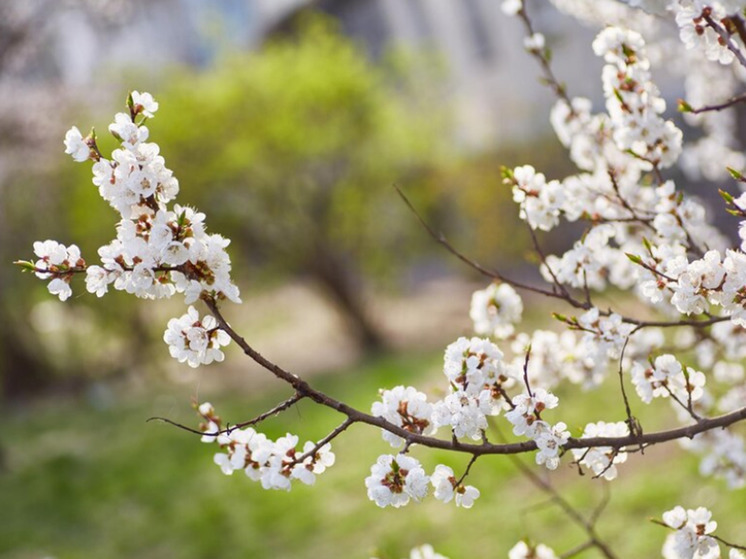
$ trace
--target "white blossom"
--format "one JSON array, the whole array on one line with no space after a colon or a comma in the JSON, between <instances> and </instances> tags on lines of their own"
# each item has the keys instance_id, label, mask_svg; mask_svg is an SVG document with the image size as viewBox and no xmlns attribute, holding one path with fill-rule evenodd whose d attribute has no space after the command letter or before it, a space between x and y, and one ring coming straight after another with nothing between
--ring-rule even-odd
<instances>
[{"instance_id":1,"label":"white blossom","mask_svg":"<svg viewBox=\"0 0 746 559\"><path fill-rule=\"evenodd\" d=\"M410 499L419 501L426 496L429 479L417 460L408 456L400 454L396 456L383 454L371 468L371 475L365 479L369 499L375 502L380 507L392 506L400 507L409 503Z\"/></svg>"},{"instance_id":2,"label":"white blossom","mask_svg":"<svg viewBox=\"0 0 746 559\"><path fill-rule=\"evenodd\" d=\"M381 417L399 427L414 434L429 435L435 432L433 417L433 407L427 400L426 395L412 387L397 386L391 390L381 390L381 402L373 402L371 414ZM382 433L383 438L394 447L399 447L405 442L402 438L384 429Z\"/></svg>"},{"instance_id":3,"label":"white blossom","mask_svg":"<svg viewBox=\"0 0 746 559\"><path fill-rule=\"evenodd\" d=\"M622 449L615 449L611 447L602 446L585 449L572 449L571 452L578 463L587 467L593 472L594 476L601 477L607 480L614 480L618 474L616 465L625 462L628 454ZM623 437L629 435L629 428L625 422L609 423L601 421L587 424L581 438L606 437Z\"/></svg>"},{"instance_id":4,"label":"white blossom","mask_svg":"<svg viewBox=\"0 0 746 559\"><path fill-rule=\"evenodd\" d=\"M513 16L517 15L523 7L523 0L502 0L501 9L506 15Z\"/></svg>"},{"instance_id":5,"label":"white blossom","mask_svg":"<svg viewBox=\"0 0 746 559\"><path fill-rule=\"evenodd\" d=\"M711 520L711 512L704 507L700 507L694 510L689 509L685 510L680 506L663 513L663 522L676 531L669 535L664 546L664 557L674 559L713 559L721 557L717 541L709 535L717 528L717 523Z\"/></svg>"},{"instance_id":6,"label":"white blossom","mask_svg":"<svg viewBox=\"0 0 746 559\"><path fill-rule=\"evenodd\" d=\"M135 90L131 92L132 101L136 112L141 112L145 117L152 118L159 107L158 101L157 103L151 94L146 92L141 93Z\"/></svg>"},{"instance_id":7,"label":"white blossom","mask_svg":"<svg viewBox=\"0 0 746 559\"><path fill-rule=\"evenodd\" d=\"M215 361L221 362L224 358L224 353L219 349L230 342L230 338L226 332L218 327L217 321L210 315L200 318L198 312L191 305L186 313L179 318L169 320L167 329L164 334L164 341L168 344L171 356L181 362L185 362L192 367L197 367L201 364L209 364Z\"/></svg>"},{"instance_id":8,"label":"white blossom","mask_svg":"<svg viewBox=\"0 0 746 559\"><path fill-rule=\"evenodd\" d=\"M64 142L65 146L65 153L70 155L76 162L82 162L89 159L91 150L77 127L73 126L66 133Z\"/></svg>"},{"instance_id":9,"label":"white blossom","mask_svg":"<svg viewBox=\"0 0 746 559\"><path fill-rule=\"evenodd\" d=\"M480 335L489 335L499 338L506 338L514 333L514 324L520 321L523 310L523 304L521 298L511 286L504 283L500 284L492 283L486 289L475 291L472 296L470 310L470 317L474 324L474 331Z\"/></svg>"},{"instance_id":10,"label":"white blossom","mask_svg":"<svg viewBox=\"0 0 746 559\"><path fill-rule=\"evenodd\" d=\"M552 549L545 545L540 543L535 545L522 540L517 543L508 553L509 559L557 559L556 555Z\"/></svg>"}]
</instances>

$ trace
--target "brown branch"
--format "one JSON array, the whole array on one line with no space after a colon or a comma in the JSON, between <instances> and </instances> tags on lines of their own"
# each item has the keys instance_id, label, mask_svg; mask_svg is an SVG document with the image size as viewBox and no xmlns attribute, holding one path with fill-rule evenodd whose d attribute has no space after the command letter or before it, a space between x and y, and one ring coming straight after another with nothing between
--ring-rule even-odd
<instances>
[{"instance_id":1,"label":"brown branch","mask_svg":"<svg viewBox=\"0 0 746 559\"><path fill-rule=\"evenodd\" d=\"M309 457L313 456L325 445L338 436L353 424L355 422L348 417L336 428L326 436L315 444L313 448L298 458L294 459L291 465L301 463Z\"/></svg>"},{"instance_id":2,"label":"brown branch","mask_svg":"<svg viewBox=\"0 0 746 559\"><path fill-rule=\"evenodd\" d=\"M732 97L728 100L720 104L708 105L696 109L690 108L684 112L686 112L694 114L698 114L710 111L720 111L731 107L735 105L746 101L746 93L741 95Z\"/></svg>"},{"instance_id":3,"label":"brown branch","mask_svg":"<svg viewBox=\"0 0 746 559\"><path fill-rule=\"evenodd\" d=\"M527 466L517 456L511 456L510 458L516 466L527 479L538 488L550 495L552 500L570 519L584 530L588 536L590 545L597 548L602 555L608 559L617 559L617 557L606 543L598 537L595 528L597 518L595 514L589 521L574 507L548 482L539 476Z\"/></svg>"},{"instance_id":4,"label":"brown branch","mask_svg":"<svg viewBox=\"0 0 746 559\"><path fill-rule=\"evenodd\" d=\"M570 297L563 294L522 283L512 279L495 270L488 269L466 256L455 248L447 239L443 234L436 233L417 211L411 202L397 185L393 185L395 189L407 206L430 236L452 254L467 265L483 275L493 280L497 280L510 285L516 288L532 292L552 298L563 300L567 302L575 308L585 308L583 304Z\"/></svg>"},{"instance_id":5,"label":"brown branch","mask_svg":"<svg viewBox=\"0 0 746 559\"><path fill-rule=\"evenodd\" d=\"M457 482L455 487L458 488L463 482L468 475L471 469L471 468L478 458L480 456L476 455L473 455L470 460L464 472Z\"/></svg>"},{"instance_id":6,"label":"brown branch","mask_svg":"<svg viewBox=\"0 0 746 559\"><path fill-rule=\"evenodd\" d=\"M233 330L222 315L214 299L206 297L205 302L222 329L231 337L247 356L278 378L291 385L299 395L305 396L323 406L334 410L348 417L352 423L363 423L381 428L404 439L408 445L417 444L431 448L436 448L476 455L509 455L530 452L537 449L536 443L532 440L513 443L499 444L484 442L480 444L464 443L455 438L445 440L410 432L380 417L370 415L346 404L310 386L307 382L267 359L254 349L238 334ZM746 419L746 407L718 417L703 419L696 424L674 429L644 434L632 434L622 437L605 437L571 438L562 446L564 450L588 448L606 446L616 449L633 446L658 444L681 438L692 438L696 435L713 429L726 427Z\"/></svg>"},{"instance_id":7,"label":"brown branch","mask_svg":"<svg viewBox=\"0 0 746 559\"><path fill-rule=\"evenodd\" d=\"M200 431L179 423L167 418L157 416L148 418L145 422L155 421L159 421L167 423L189 432L205 436L214 437L223 434L229 434L235 430L257 424L274 415L278 414L292 406L304 398L304 396L296 392L293 396L282 402L273 408L261 414L250 420L232 425L228 425L223 429L217 431L211 432Z\"/></svg>"},{"instance_id":8,"label":"brown branch","mask_svg":"<svg viewBox=\"0 0 746 559\"><path fill-rule=\"evenodd\" d=\"M530 359L531 348L530 344L527 349L523 366L523 377L524 383L526 387L527 392L530 398L533 398L534 396L531 389L529 380L528 375L528 367Z\"/></svg>"},{"instance_id":9,"label":"brown branch","mask_svg":"<svg viewBox=\"0 0 746 559\"><path fill-rule=\"evenodd\" d=\"M273 408L261 414L250 420L236 424L230 427L229 430L239 429L257 424L272 416L276 415L290 408L305 397L301 394L297 392L292 396L283 402L282 402Z\"/></svg>"},{"instance_id":10,"label":"brown branch","mask_svg":"<svg viewBox=\"0 0 746 559\"><path fill-rule=\"evenodd\" d=\"M154 416L147 419L146 422L157 421L163 422L171 425L188 432L198 435L203 436L203 435L214 436L227 432L228 430L226 429L212 433L206 433L180 423L174 421L168 418L158 416Z\"/></svg>"},{"instance_id":11,"label":"brown branch","mask_svg":"<svg viewBox=\"0 0 746 559\"><path fill-rule=\"evenodd\" d=\"M732 548L744 551L746 551L746 546L739 545L731 543L718 536L713 534L709 534L712 538L725 545Z\"/></svg>"},{"instance_id":12,"label":"brown branch","mask_svg":"<svg viewBox=\"0 0 746 559\"><path fill-rule=\"evenodd\" d=\"M714 324L730 320L730 316L718 316L703 320L690 320L668 321L646 321L623 317L622 320L627 323L637 325L639 329L650 327L659 327L663 328L687 326L701 328L710 326Z\"/></svg>"},{"instance_id":13,"label":"brown branch","mask_svg":"<svg viewBox=\"0 0 746 559\"><path fill-rule=\"evenodd\" d=\"M557 97L562 99L567 105L572 114L575 114L565 86L559 82L554 73L547 55L547 49L536 50L532 48L529 52L540 64L543 74L543 80L553 91ZM526 10L525 3L517 15L521 19L528 37L532 36L535 32L530 18Z\"/></svg>"},{"instance_id":14,"label":"brown branch","mask_svg":"<svg viewBox=\"0 0 746 559\"><path fill-rule=\"evenodd\" d=\"M635 332L642 327L638 327L631 332L626 338L621 351L619 360L618 375L622 395L625 407L625 411L627 418L626 422L631 434L636 435L642 434L642 428L639 422L632 414L631 408L624 383L623 366L624 355L630 339ZM644 447L640 446L640 450L642 451Z\"/></svg>"}]
</instances>

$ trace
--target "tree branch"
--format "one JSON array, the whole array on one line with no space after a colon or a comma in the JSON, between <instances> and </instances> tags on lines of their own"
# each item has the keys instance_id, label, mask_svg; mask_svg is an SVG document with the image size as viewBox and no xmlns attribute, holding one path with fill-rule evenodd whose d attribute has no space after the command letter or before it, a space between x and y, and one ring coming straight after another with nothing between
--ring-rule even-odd
<instances>
[{"instance_id":1,"label":"tree branch","mask_svg":"<svg viewBox=\"0 0 746 559\"><path fill-rule=\"evenodd\" d=\"M299 394L348 417L351 423L364 423L381 428L404 439L408 445L419 444L426 447L443 449L475 455L510 455L531 452L537 449L536 443L530 440L516 443L496 444L485 442L480 444L464 443L454 438L450 440L443 440L410 432L382 418L360 411L313 388L307 382L267 359L254 349L238 334L230 326L222 315L214 299L206 298L205 302L222 329L234 340L247 356L278 378L290 384ZM723 428L746 419L746 407L718 417L703 419L695 424L674 429L644 434L632 434L622 437L605 437L571 438L562 446L564 450L588 448L606 446L616 449L621 449L627 446L648 446L682 438L691 438L700 433L718 428Z\"/></svg>"}]
</instances>

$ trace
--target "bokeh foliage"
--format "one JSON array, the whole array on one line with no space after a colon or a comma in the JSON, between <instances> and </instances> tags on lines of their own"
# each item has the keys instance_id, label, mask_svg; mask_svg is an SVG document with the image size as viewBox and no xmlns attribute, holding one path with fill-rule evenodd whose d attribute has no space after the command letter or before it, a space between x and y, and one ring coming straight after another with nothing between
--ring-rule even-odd
<instances>
[{"instance_id":1,"label":"bokeh foliage","mask_svg":"<svg viewBox=\"0 0 746 559\"><path fill-rule=\"evenodd\" d=\"M316 17L303 20L294 33L271 40L259 52L227 56L207 72L180 71L173 74L159 97L162 107L152 128L171 167L181 179L183 198L206 212L239 247L241 258L268 265L275 272L306 274L348 316L364 342L374 342L359 295L361 276L389 276L424 246L423 236L411 234L418 225L392 188L395 183L403 187L426 213L435 204L439 182L432 179L432 170L449 164L447 117L420 73L418 78L402 70L402 63L375 65L350 41L341 36L330 21Z\"/></svg>"},{"instance_id":2,"label":"bokeh foliage","mask_svg":"<svg viewBox=\"0 0 746 559\"><path fill-rule=\"evenodd\" d=\"M172 68L151 88L162 107L150 123L150 139L158 144L182 186L179 201L205 211L210 230L231 237L235 276L244 291L291 277L305 277L340 310L363 345L374 348L383 343L367 314L364 295L371 288L393 287L445 265L469 272L428 237L392 187L399 185L434 228L443 231L467 253L487 263L504 265L522 258L526 241L509 190L500 183L499 165L522 163L535 153L535 145L476 156L455 145L452 123L438 83L442 70L436 56L395 53L374 64L352 41L341 36L330 19L301 19L295 32L275 37L257 52L226 55L208 68ZM0 303L10 320L0 336L3 356L0 371L6 395L31 390L61 379L88 379L116 371L146 369L158 362L147 350L159 342L161 325L149 326L146 307L119 293L109 294L104 302L84 293L82 281L74 282L75 297L59 310L42 283L20 273L8 263L17 258L30 258L32 241L48 238L79 245L90 264L96 262L96 249L113 238L116 215L100 198L90 180L90 164L74 164L62 153L61 139L51 165L39 170L29 166L22 176L6 177L2 191L3 237ZM76 123L85 131L95 123L104 154L117 146L106 132L111 107L94 114L71 110L65 124ZM62 316L69 326L40 332L37 325ZM46 302L33 317L29 309ZM131 75L127 83L143 83Z\"/></svg>"}]
</instances>

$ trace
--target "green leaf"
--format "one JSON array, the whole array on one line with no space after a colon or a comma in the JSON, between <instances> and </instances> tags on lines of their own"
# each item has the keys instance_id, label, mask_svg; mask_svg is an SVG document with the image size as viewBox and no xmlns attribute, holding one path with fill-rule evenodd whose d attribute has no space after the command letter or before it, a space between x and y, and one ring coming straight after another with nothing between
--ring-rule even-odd
<instances>
[{"instance_id":1,"label":"green leaf","mask_svg":"<svg viewBox=\"0 0 746 559\"><path fill-rule=\"evenodd\" d=\"M678 110L679 112L686 113L693 112L693 108L686 101L682 99L678 99Z\"/></svg>"},{"instance_id":2,"label":"green leaf","mask_svg":"<svg viewBox=\"0 0 746 559\"><path fill-rule=\"evenodd\" d=\"M733 204L734 202L734 197L729 193L721 189L718 190L718 191L720 195L724 200L725 202L729 204Z\"/></svg>"},{"instance_id":3,"label":"green leaf","mask_svg":"<svg viewBox=\"0 0 746 559\"><path fill-rule=\"evenodd\" d=\"M645 248L652 257L652 245L649 240L645 237L643 237L642 240L643 244Z\"/></svg>"},{"instance_id":4,"label":"green leaf","mask_svg":"<svg viewBox=\"0 0 746 559\"><path fill-rule=\"evenodd\" d=\"M625 253L629 260L636 264L641 265L643 264L642 258L640 256L629 253Z\"/></svg>"},{"instance_id":5,"label":"green leaf","mask_svg":"<svg viewBox=\"0 0 746 559\"><path fill-rule=\"evenodd\" d=\"M13 264L14 264L21 267L22 268L22 272L34 272L35 270L35 266L33 262L20 260L18 261L14 261Z\"/></svg>"}]
</instances>

